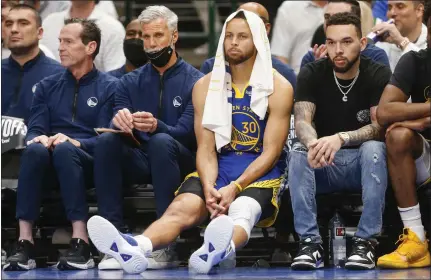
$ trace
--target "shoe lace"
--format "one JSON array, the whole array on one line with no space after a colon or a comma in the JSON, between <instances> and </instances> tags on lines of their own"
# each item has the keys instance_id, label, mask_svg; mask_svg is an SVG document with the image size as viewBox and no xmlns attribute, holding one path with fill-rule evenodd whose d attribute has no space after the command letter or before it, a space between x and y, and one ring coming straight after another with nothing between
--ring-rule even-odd
<instances>
[{"instance_id":1,"label":"shoe lace","mask_svg":"<svg viewBox=\"0 0 431 280\"><path fill-rule=\"evenodd\" d=\"M23 255L28 256L30 253L30 249L26 244L24 240L21 240L16 243L15 244L12 249L11 254L8 256L11 257L17 255ZM26 249L28 248L28 250Z\"/></svg>"},{"instance_id":2,"label":"shoe lace","mask_svg":"<svg viewBox=\"0 0 431 280\"><path fill-rule=\"evenodd\" d=\"M404 244L408 241L408 231L405 227L403 230L403 234L399 235L399 239L398 240L395 244L396 245L400 244L397 250L402 248Z\"/></svg>"},{"instance_id":3,"label":"shoe lace","mask_svg":"<svg viewBox=\"0 0 431 280\"><path fill-rule=\"evenodd\" d=\"M70 248L67 251L66 255L70 256L73 255L81 255L81 251L83 250L83 244L79 242L77 241L79 240L72 240L70 244Z\"/></svg>"},{"instance_id":4,"label":"shoe lace","mask_svg":"<svg viewBox=\"0 0 431 280\"><path fill-rule=\"evenodd\" d=\"M74 254L78 251L79 251L80 248L78 243L76 242L71 242L70 247L67 253L68 253L68 255Z\"/></svg>"},{"instance_id":5,"label":"shoe lace","mask_svg":"<svg viewBox=\"0 0 431 280\"><path fill-rule=\"evenodd\" d=\"M16 243L14 248L12 252L12 255L25 253L27 252L26 249L26 243L24 243L24 240L21 240Z\"/></svg>"},{"instance_id":6,"label":"shoe lace","mask_svg":"<svg viewBox=\"0 0 431 280\"><path fill-rule=\"evenodd\" d=\"M311 254L316 250L318 249L318 245L314 244L306 243L300 243L300 247L299 254Z\"/></svg>"},{"instance_id":7,"label":"shoe lace","mask_svg":"<svg viewBox=\"0 0 431 280\"><path fill-rule=\"evenodd\" d=\"M21 241L17 242L17 243L12 253L13 254L15 254L25 252L25 247L23 242Z\"/></svg>"},{"instance_id":8,"label":"shoe lace","mask_svg":"<svg viewBox=\"0 0 431 280\"><path fill-rule=\"evenodd\" d=\"M402 234L398 236L400 237L399 238L398 241L394 244L398 245L399 243L403 244L406 240L407 242L407 235L403 234Z\"/></svg>"},{"instance_id":9,"label":"shoe lace","mask_svg":"<svg viewBox=\"0 0 431 280\"><path fill-rule=\"evenodd\" d=\"M353 249L351 255L364 255L367 253L369 245L370 245L367 241L359 238L354 237L353 240Z\"/></svg>"},{"instance_id":10,"label":"shoe lace","mask_svg":"<svg viewBox=\"0 0 431 280\"><path fill-rule=\"evenodd\" d=\"M408 230L409 229L405 228L403 229L403 233L398 236L398 240L395 244L395 245L399 245L397 244L399 243L403 244L406 240L407 242L408 237L407 239L408 235Z\"/></svg>"}]
</instances>

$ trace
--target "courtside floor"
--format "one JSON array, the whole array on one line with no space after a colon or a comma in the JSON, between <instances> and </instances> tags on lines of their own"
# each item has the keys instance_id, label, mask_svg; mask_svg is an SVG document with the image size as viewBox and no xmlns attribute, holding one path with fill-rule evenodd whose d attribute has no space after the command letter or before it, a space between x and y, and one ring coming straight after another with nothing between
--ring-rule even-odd
<instances>
[{"instance_id":1,"label":"courtside floor","mask_svg":"<svg viewBox=\"0 0 431 280\"><path fill-rule=\"evenodd\" d=\"M328 268L315 271L293 271L289 268L260 268L242 267L227 271L217 271L213 274L207 275L194 275L189 273L187 267L167 270L147 271L139 275L126 274L121 271L101 271L94 269L83 271L60 271L54 268L38 269L26 272L2 272L2 279L431 279L431 268L400 270L382 270L378 269L369 271L349 271L342 269Z\"/></svg>"}]
</instances>

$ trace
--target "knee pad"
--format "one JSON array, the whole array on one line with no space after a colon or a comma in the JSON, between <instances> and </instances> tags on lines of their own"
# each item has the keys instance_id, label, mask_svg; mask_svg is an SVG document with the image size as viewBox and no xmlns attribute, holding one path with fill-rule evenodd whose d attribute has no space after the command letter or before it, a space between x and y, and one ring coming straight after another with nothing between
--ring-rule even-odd
<instances>
[{"instance_id":1,"label":"knee pad","mask_svg":"<svg viewBox=\"0 0 431 280\"><path fill-rule=\"evenodd\" d=\"M259 220L261 215L262 211L260 204L254 199L250 197L245 196L241 196L234 200L234 202L229 206L228 216L232 218L234 222L234 225L241 226L246 232L250 239L251 230Z\"/></svg>"}]
</instances>

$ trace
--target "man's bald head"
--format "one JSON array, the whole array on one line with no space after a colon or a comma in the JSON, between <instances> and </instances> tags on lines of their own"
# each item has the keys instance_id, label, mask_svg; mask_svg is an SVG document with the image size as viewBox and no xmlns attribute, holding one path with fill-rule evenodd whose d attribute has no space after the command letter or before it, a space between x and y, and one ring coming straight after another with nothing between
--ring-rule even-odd
<instances>
[{"instance_id":1,"label":"man's bald head","mask_svg":"<svg viewBox=\"0 0 431 280\"><path fill-rule=\"evenodd\" d=\"M248 2L239 6L238 10L242 9L247 11L252 12L258 15L263 21L266 27L267 33L269 35L271 27L270 21L269 18L269 14L266 8L262 5L258 3L254 2Z\"/></svg>"},{"instance_id":2,"label":"man's bald head","mask_svg":"<svg viewBox=\"0 0 431 280\"><path fill-rule=\"evenodd\" d=\"M256 14L263 19L265 19L266 22L269 22L269 14L266 8L262 5L258 3L254 2L248 2L239 6L238 10L241 9L252 12Z\"/></svg>"}]
</instances>

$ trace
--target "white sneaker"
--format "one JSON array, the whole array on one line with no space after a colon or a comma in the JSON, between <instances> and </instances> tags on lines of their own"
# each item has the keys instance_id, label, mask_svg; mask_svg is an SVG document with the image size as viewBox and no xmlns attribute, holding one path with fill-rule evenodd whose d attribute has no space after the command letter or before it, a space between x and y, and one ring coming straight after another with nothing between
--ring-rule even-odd
<instances>
[{"instance_id":1,"label":"white sneaker","mask_svg":"<svg viewBox=\"0 0 431 280\"><path fill-rule=\"evenodd\" d=\"M122 268L120 264L116 259L111 256L107 254L105 254L103 258L99 264L98 265L98 269L101 270L121 270Z\"/></svg>"},{"instance_id":2,"label":"white sneaker","mask_svg":"<svg viewBox=\"0 0 431 280\"><path fill-rule=\"evenodd\" d=\"M161 269L165 269L170 268L179 267L180 263L177 254L175 250L175 243L174 243L172 244L166 248L152 252L151 254L152 255L147 257L148 263L148 268L146 269L155 269L153 270Z\"/></svg>"},{"instance_id":3,"label":"white sneaker","mask_svg":"<svg viewBox=\"0 0 431 280\"><path fill-rule=\"evenodd\" d=\"M204 244L196 251L192 254L189 260L189 267L192 271L203 274L208 274L212 267L218 264L227 257L230 253L228 252L232 238L234 226L233 220L229 217L225 215L219 217L212 220L206 229L204 236Z\"/></svg>"},{"instance_id":4,"label":"white sneaker","mask_svg":"<svg viewBox=\"0 0 431 280\"><path fill-rule=\"evenodd\" d=\"M94 216L88 220L87 226L89 235L93 243L100 252L110 255L116 259L124 270L128 273L132 273L136 274L141 273L147 269L148 261L140 247L135 239L128 235L122 234L107 220L99 216Z\"/></svg>"}]
</instances>

